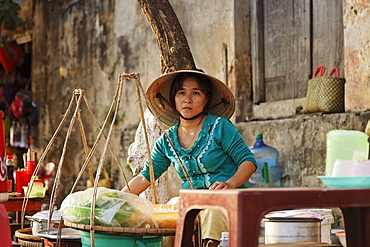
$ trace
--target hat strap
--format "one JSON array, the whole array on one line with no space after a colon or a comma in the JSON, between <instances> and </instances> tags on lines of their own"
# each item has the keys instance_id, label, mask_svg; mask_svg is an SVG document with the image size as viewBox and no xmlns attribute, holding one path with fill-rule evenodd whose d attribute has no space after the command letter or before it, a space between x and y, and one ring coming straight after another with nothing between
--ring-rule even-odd
<instances>
[{"instance_id":1,"label":"hat strap","mask_svg":"<svg viewBox=\"0 0 370 247\"><path fill-rule=\"evenodd\" d=\"M210 110L220 105L220 104L227 105L231 105L231 104L227 99L223 98L221 98L220 102L216 104L209 109Z\"/></svg>"},{"instance_id":2,"label":"hat strap","mask_svg":"<svg viewBox=\"0 0 370 247\"><path fill-rule=\"evenodd\" d=\"M186 118L184 117L177 111L181 118L185 119L186 120L192 120L197 118L201 116L206 114L208 112L204 110L202 112L190 118Z\"/></svg>"},{"instance_id":3,"label":"hat strap","mask_svg":"<svg viewBox=\"0 0 370 247\"><path fill-rule=\"evenodd\" d=\"M172 109L176 111L176 110L168 100L159 92L157 92L156 97L157 98L159 99L160 105L164 106L162 107L165 108L164 104L162 104L162 100L166 102L165 103L171 107Z\"/></svg>"}]
</instances>

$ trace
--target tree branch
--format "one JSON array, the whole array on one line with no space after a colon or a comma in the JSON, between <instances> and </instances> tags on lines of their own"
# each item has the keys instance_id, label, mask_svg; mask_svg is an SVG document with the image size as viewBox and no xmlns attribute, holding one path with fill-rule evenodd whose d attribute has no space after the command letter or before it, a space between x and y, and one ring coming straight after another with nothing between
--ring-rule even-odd
<instances>
[{"instance_id":1,"label":"tree branch","mask_svg":"<svg viewBox=\"0 0 370 247\"><path fill-rule=\"evenodd\" d=\"M196 68L190 48L181 26L168 0L137 0L143 12L147 18L155 35L160 54L161 70L162 74L178 70L189 69L194 69Z\"/></svg>"}]
</instances>

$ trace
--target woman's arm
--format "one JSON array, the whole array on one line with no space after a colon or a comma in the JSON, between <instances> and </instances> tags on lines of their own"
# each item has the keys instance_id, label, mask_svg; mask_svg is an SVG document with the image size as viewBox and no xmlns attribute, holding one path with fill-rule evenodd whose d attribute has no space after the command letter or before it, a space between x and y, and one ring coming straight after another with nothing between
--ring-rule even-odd
<instances>
[{"instance_id":1,"label":"woman's arm","mask_svg":"<svg viewBox=\"0 0 370 247\"><path fill-rule=\"evenodd\" d=\"M149 187L150 183L143 175L140 174L130 180L127 187L126 185L122 190L122 191L132 193L138 195L142 192ZM128 188L129 186L130 190Z\"/></svg>"},{"instance_id":2,"label":"woman's arm","mask_svg":"<svg viewBox=\"0 0 370 247\"><path fill-rule=\"evenodd\" d=\"M237 188L247 181L252 175L253 174L255 170L255 166L253 162L249 161L244 161L239 167L237 171L228 181L224 182L218 181L211 185L209 189L211 190L224 189L233 189Z\"/></svg>"}]
</instances>

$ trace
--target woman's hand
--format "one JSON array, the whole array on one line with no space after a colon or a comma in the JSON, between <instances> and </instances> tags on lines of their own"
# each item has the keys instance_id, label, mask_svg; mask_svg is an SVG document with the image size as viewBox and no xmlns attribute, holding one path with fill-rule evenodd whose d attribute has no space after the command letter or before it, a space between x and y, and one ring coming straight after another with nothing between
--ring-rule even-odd
<instances>
[{"instance_id":1,"label":"woman's hand","mask_svg":"<svg viewBox=\"0 0 370 247\"><path fill-rule=\"evenodd\" d=\"M230 184L231 183L218 181L216 182L215 183L211 185L209 189L212 190L227 189L235 189L235 187Z\"/></svg>"},{"instance_id":2,"label":"woman's hand","mask_svg":"<svg viewBox=\"0 0 370 247\"><path fill-rule=\"evenodd\" d=\"M233 189L237 188L247 181L251 176L255 170L255 165L250 161L244 161L239 167L237 171L230 179L225 182L218 181L211 185L209 189L211 190L226 189Z\"/></svg>"}]
</instances>

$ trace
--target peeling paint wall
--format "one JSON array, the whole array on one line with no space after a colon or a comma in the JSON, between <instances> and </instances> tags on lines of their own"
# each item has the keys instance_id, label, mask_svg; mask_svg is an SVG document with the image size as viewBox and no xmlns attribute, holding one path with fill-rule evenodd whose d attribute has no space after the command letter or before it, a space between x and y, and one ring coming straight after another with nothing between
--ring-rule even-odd
<instances>
[{"instance_id":1,"label":"peeling paint wall","mask_svg":"<svg viewBox=\"0 0 370 247\"><path fill-rule=\"evenodd\" d=\"M159 74L159 60L158 51L153 34L137 2L113 1L49 1L39 0L34 3L34 25L32 38L33 48L33 69L32 73L33 89L40 110L39 139L38 147L41 153L46 146L62 119L74 94L74 89L80 88L86 92L86 98L98 120L102 124L112 103L117 86L119 73L139 73L145 89L149 81ZM132 79L125 81L116 125L110 143L129 177L130 173L126 168L126 155L128 146L132 142L135 131L140 119L135 83ZM70 138L65 145L66 133L76 106L73 102L70 115L53 145L46 160L59 164L63 148L66 147L66 155L63 162L61 196L69 191L81 168L86 156L83 148L79 126L75 124ZM98 127L94 122L84 101L82 101L81 112L88 144L91 148L98 136ZM123 177L108 150L104 163L112 177L114 188L121 188L124 183ZM99 162L105 141L102 137L92 161L95 170ZM77 190L84 188L88 175L87 170L78 186Z\"/></svg>"},{"instance_id":2,"label":"peeling paint wall","mask_svg":"<svg viewBox=\"0 0 370 247\"><path fill-rule=\"evenodd\" d=\"M344 24L345 46L345 60L346 88L346 95L345 100L346 110L353 110L358 111L370 109L370 65L369 61L370 53L370 41L369 37L370 27L370 5L369 1L363 0L344 0Z\"/></svg>"}]
</instances>

